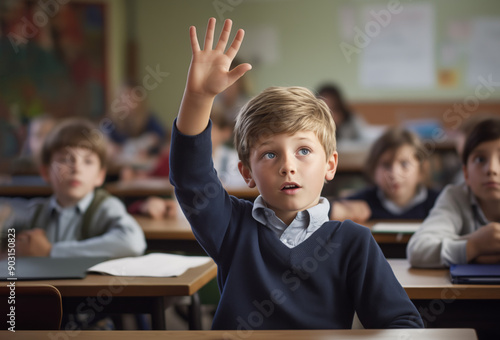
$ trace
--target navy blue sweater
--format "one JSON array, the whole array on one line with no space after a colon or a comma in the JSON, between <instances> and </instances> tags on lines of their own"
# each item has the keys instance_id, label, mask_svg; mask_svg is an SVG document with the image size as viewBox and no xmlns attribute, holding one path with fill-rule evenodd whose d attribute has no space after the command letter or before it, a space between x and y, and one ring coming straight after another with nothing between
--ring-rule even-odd
<instances>
[{"instance_id":1,"label":"navy blue sweater","mask_svg":"<svg viewBox=\"0 0 500 340\"><path fill-rule=\"evenodd\" d=\"M366 201L370 208L372 213L369 219L382 219L386 220L393 219L418 219L422 220L426 218L433 207L436 200L439 194L439 192L435 190L427 188L427 196L426 200L409 209L400 214L395 214L386 209L382 204L377 194L378 187L374 186L369 188L361 190L353 195L346 198L348 200L362 200Z\"/></svg>"},{"instance_id":2,"label":"navy blue sweater","mask_svg":"<svg viewBox=\"0 0 500 340\"><path fill-rule=\"evenodd\" d=\"M221 293L221 299L212 325L213 329L236 329L244 331L259 329L345 329L351 327L355 310L365 328L390 328L423 327L422 319L396 278L368 229L350 221L330 221L324 224L304 242L293 248L289 248L282 243L274 232L252 218L252 203L228 195L219 181L211 160L210 126L198 136L184 136L176 128L174 122L170 158L170 176L177 197L199 243L218 265L218 282Z\"/></svg>"}]
</instances>

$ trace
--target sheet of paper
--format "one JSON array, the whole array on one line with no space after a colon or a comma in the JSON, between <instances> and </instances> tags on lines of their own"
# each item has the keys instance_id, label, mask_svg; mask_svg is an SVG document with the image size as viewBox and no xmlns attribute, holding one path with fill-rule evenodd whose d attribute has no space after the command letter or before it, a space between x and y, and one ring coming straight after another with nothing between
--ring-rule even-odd
<instances>
[{"instance_id":1,"label":"sheet of paper","mask_svg":"<svg viewBox=\"0 0 500 340\"><path fill-rule=\"evenodd\" d=\"M421 223L411 223L389 222L385 222L383 223L377 223L371 227L372 232L377 233L412 233L416 232L421 225Z\"/></svg>"},{"instance_id":2,"label":"sheet of paper","mask_svg":"<svg viewBox=\"0 0 500 340\"><path fill-rule=\"evenodd\" d=\"M154 277L169 277L181 275L190 268L199 266L209 262L211 258L204 256L185 256L172 254L156 253L152 253L144 256L122 258L103 262L96 265L88 269L88 272L97 272L110 275L119 276L131 276Z\"/></svg>"},{"instance_id":3,"label":"sheet of paper","mask_svg":"<svg viewBox=\"0 0 500 340\"><path fill-rule=\"evenodd\" d=\"M487 82L497 87L500 79L500 18L496 17L490 18L478 19L472 22L471 29L471 33L469 49L469 63L467 73L467 84L470 86L475 86L480 83L480 79L493 79L493 81Z\"/></svg>"},{"instance_id":4,"label":"sheet of paper","mask_svg":"<svg viewBox=\"0 0 500 340\"><path fill-rule=\"evenodd\" d=\"M360 38L361 46L359 78L361 85L368 88L378 87L393 88L401 88L430 87L435 85L434 37L435 33L434 24L434 9L431 3L405 5L399 12L382 18L376 13L387 13L387 9L382 6L378 7L366 6L363 10L362 15L364 22L360 28L364 35L364 39Z\"/></svg>"}]
</instances>

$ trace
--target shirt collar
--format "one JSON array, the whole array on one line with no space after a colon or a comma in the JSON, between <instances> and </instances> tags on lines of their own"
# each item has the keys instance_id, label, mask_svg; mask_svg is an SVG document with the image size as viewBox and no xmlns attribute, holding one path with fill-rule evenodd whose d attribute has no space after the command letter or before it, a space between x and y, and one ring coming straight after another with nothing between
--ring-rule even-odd
<instances>
[{"instance_id":1,"label":"shirt collar","mask_svg":"<svg viewBox=\"0 0 500 340\"><path fill-rule=\"evenodd\" d=\"M293 227L296 221L305 227L304 229L310 230L312 226L315 230L321 226L324 223L329 220L328 215L330 207L329 201L325 197L320 197L318 204L304 211L300 211L290 225ZM255 220L265 225L276 232L281 235L288 226L276 216L275 212L267 206L261 195L260 195L255 199L252 214L252 215Z\"/></svg>"},{"instance_id":2,"label":"shirt collar","mask_svg":"<svg viewBox=\"0 0 500 340\"><path fill-rule=\"evenodd\" d=\"M405 207L401 207L395 204L394 202L387 198L383 191L379 188L377 188L377 195L383 207L393 214L398 215L402 214L407 211L419 204L423 202L427 199L428 193L427 189L423 186L420 186L417 193L409 203Z\"/></svg>"},{"instance_id":3,"label":"shirt collar","mask_svg":"<svg viewBox=\"0 0 500 340\"><path fill-rule=\"evenodd\" d=\"M51 209L52 212L56 212L59 214L64 213L62 212L74 210L79 213L82 214L86 211L92 201L94 197L94 191L92 191L89 193L80 200L77 204L73 206L65 207L60 206L57 200L55 195L52 195L50 199L49 205Z\"/></svg>"}]
</instances>

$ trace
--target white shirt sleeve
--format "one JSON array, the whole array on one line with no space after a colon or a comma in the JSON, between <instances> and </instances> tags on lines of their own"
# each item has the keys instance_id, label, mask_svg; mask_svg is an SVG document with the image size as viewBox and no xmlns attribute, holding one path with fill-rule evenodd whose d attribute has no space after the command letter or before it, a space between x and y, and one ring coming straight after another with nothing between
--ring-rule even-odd
<instances>
[{"instance_id":1,"label":"white shirt sleeve","mask_svg":"<svg viewBox=\"0 0 500 340\"><path fill-rule=\"evenodd\" d=\"M143 231L133 217L127 213L125 207L121 201L115 197L110 197L102 202L92 219L90 234L94 236L82 241L63 241L53 244L51 253L51 257L80 256L88 256L121 257L142 255L146 248L146 243Z\"/></svg>"},{"instance_id":2,"label":"white shirt sleeve","mask_svg":"<svg viewBox=\"0 0 500 340\"><path fill-rule=\"evenodd\" d=\"M461 186L453 186L451 185L443 189L428 217L423 222L420 228L411 238L408 244L407 251L407 257L411 265L415 267L423 267L430 268L445 267L451 264L461 264L466 263L466 241L460 237L473 231L472 210L468 197L467 190Z\"/></svg>"}]
</instances>

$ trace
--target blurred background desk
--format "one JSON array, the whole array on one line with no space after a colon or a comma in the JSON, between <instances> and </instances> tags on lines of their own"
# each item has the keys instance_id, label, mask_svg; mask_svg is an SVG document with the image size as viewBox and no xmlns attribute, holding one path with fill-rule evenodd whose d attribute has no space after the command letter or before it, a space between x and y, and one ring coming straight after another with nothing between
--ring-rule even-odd
<instances>
[{"instance_id":1,"label":"blurred background desk","mask_svg":"<svg viewBox=\"0 0 500 340\"><path fill-rule=\"evenodd\" d=\"M372 229L372 234L376 242L378 243L386 258L406 258L406 250L408 242L414 232L413 228L409 229L405 226L410 225L416 225L421 224L422 220L371 220L362 224ZM393 227L391 231L379 231L373 230L373 226L380 223L382 223Z\"/></svg>"},{"instance_id":2,"label":"blurred background desk","mask_svg":"<svg viewBox=\"0 0 500 340\"><path fill-rule=\"evenodd\" d=\"M498 324L500 317L500 285L486 285L452 284L450 278L448 269L423 269L411 268L408 262L402 259L388 259L395 275L422 316L427 327L432 328L447 328L464 327L477 329L479 339L500 339L500 328Z\"/></svg>"},{"instance_id":3,"label":"blurred background desk","mask_svg":"<svg viewBox=\"0 0 500 340\"><path fill-rule=\"evenodd\" d=\"M143 230L148 244L148 250L155 251L182 251L192 252L198 254L206 254L201 247L200 247L195 238L188 221L181 213L176 218L156 219L139 215L133 215ZM406 258L406 250L407 242L413 233L402 233L398 232L384 233L371 232L373 236L386 256L386 258ZM369 228L382 221L377 221L373 220L363 224ZM397 223L400 221L391 221L389 223ZM419 222L411 220L406 222Z\"/></svg>"},{"instance_id":4,"label":"blurred background desk","mask_svg":"<svg viewBox=\"0 0 500 340\"><path fill-rule=\"evenodd\" d=\"M141 227L145 235L147 243L147 252L153 252L157 251L162 252L178 252L185 253L207 255L195 238L188 221L181 213L179 217L174 218L158 219L137 215L133 216Z\"/></svg>"}]
</instances>

